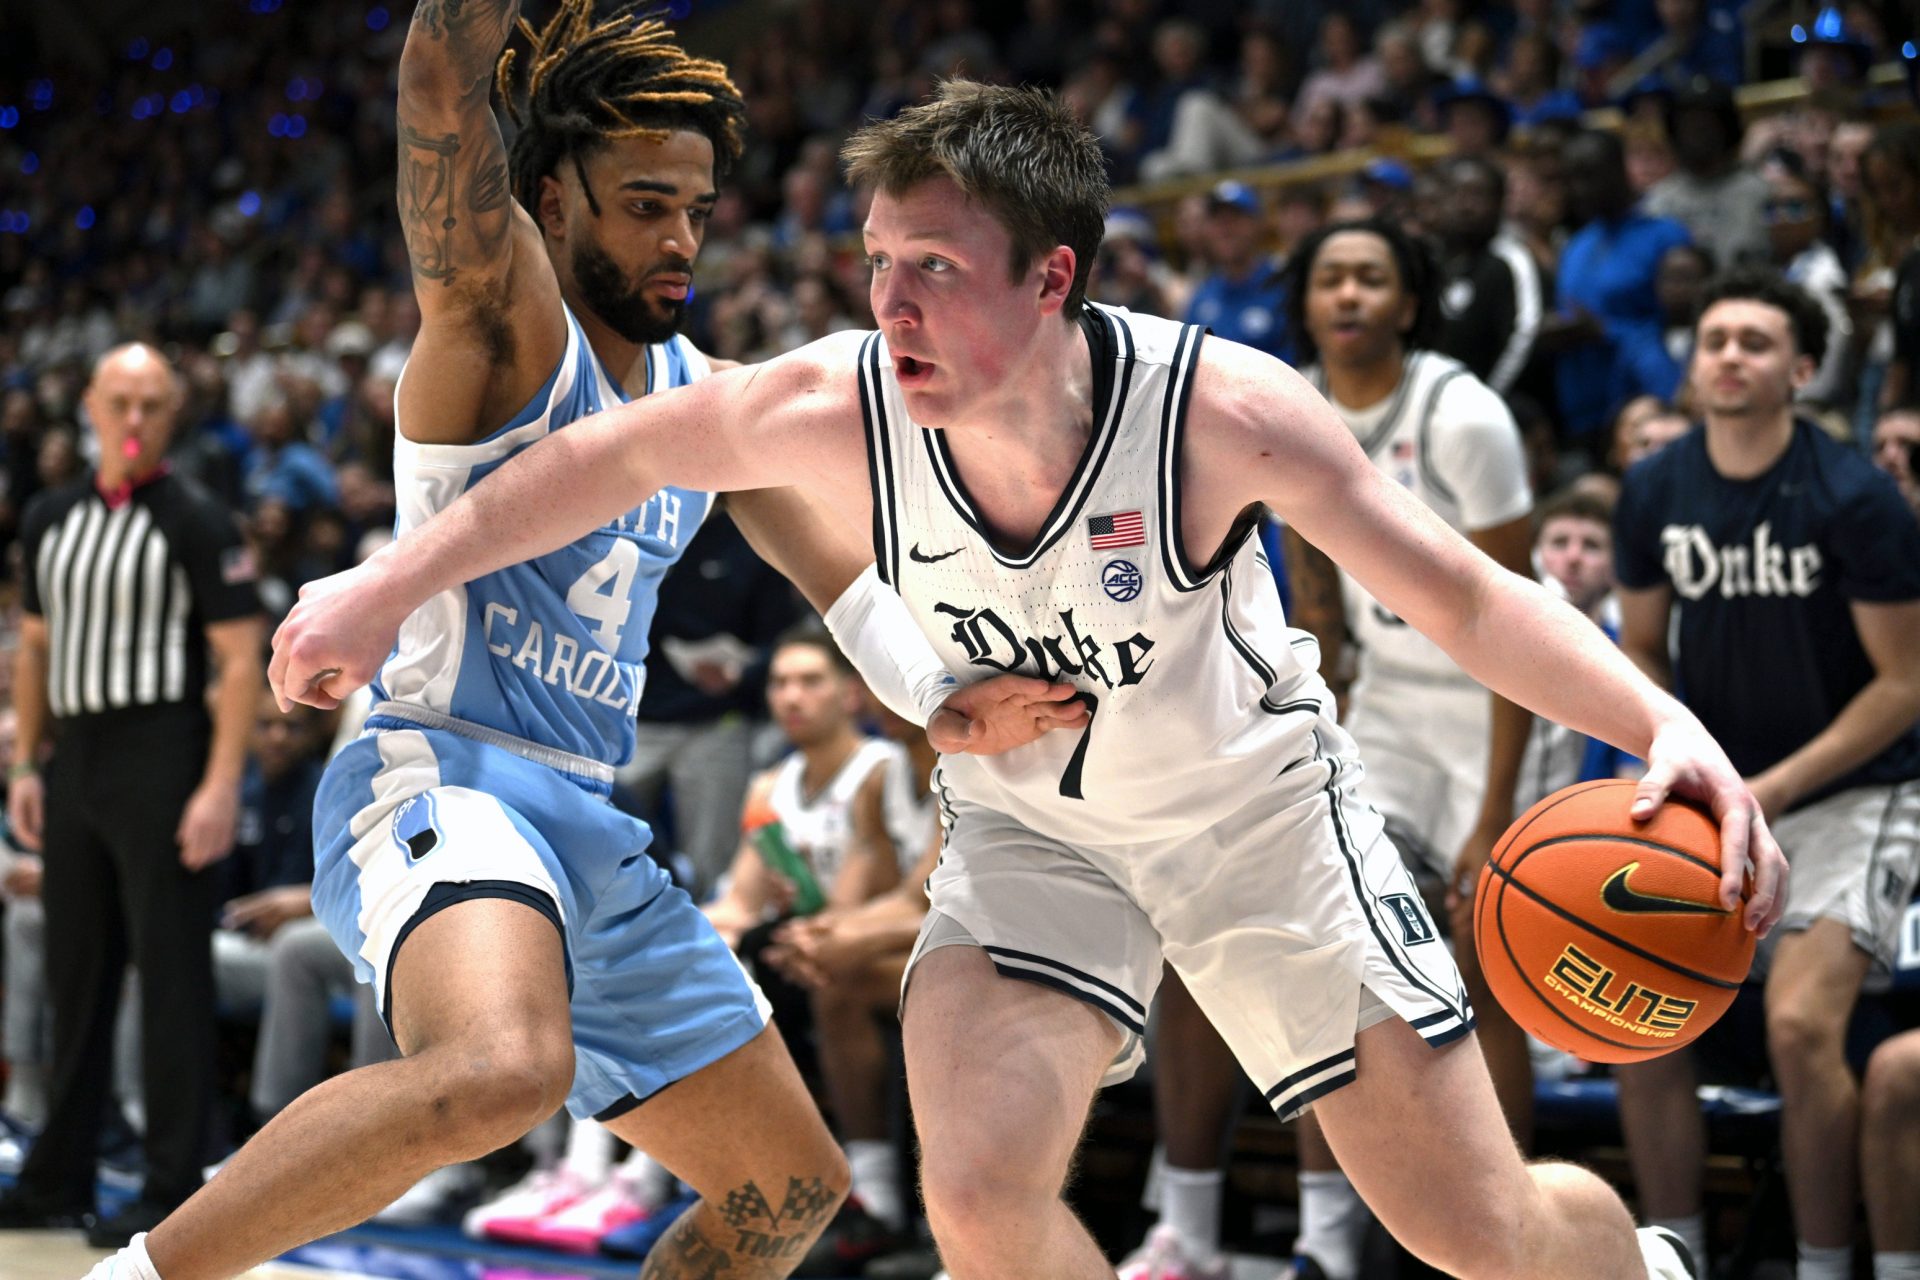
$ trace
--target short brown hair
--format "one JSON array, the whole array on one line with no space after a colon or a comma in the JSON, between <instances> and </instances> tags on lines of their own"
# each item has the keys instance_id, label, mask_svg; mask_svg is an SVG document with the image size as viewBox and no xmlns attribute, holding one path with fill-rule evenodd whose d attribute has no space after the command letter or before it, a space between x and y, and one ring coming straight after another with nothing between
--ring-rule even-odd
<instances>
[{"instance_id":1,"label":"short brown hair","mask_svg":"<svg viewBox=\"0 0 1920 1280\"><path fill-rule=\"evenodd\" d=\"M850 182L897 195L930 178L948 176L969 199L981 203L1009 233L1013 243L1010 270L1016 280L1037 259L1064 243L1075 255L1075 272L1064 310L1069 319L1080 314L1093 261L1103 235L1109 195L1104 159L1096 137L1053 95L1039 89L992 86L964 80L943 81L931 100L858 130L840 152Z\"/></svg>"},{"instance_id":2,"label":"short brown hair","mask_svg":"<svg viewBox=\"0 0 1920 1280\"><path fill-rule=\"evenodd\" d=\"M1588 489L1570 486L1551 495L1540 503L1533 514L1536 537L1552 521L1558 519L1578 519L1590 521L1612 529L1613 503Z\"/></svg>"}]
</instances>

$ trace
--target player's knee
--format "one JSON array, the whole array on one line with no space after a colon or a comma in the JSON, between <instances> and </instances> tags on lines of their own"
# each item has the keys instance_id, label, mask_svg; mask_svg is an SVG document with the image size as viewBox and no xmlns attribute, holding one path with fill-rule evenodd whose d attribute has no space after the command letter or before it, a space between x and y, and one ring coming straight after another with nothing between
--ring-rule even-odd
<instances>
[{"instance_id":1,"label":"player's knee","mask_svg":"<svg viewBox=\"0 0 1920 1280\"><path fill-rule=\"evenodd\" d=\"M1796 1000L1778 1003L1768 1008L1766 1032L1770 1057L1776 1072L1787 1081L1821 1063L1840 1059L1843 1053L1845 1024L1832 1007Z\"/></svg>"},{"instance_id":2,"label":"player's knee","mask_svg":"<svg viewBox=\"0 0 1920 1280\"><path fill-rule=\"evenodd\" d=\"M1885 1043L1875 1050L1868 1063L1863 1084L1862 1102L1865 1125L1870 1129L1882 1124L1904 1127L1913 1115L1920 1114L1920 1035L1909 1034Z\"/></svg>"},{"instance_id":3,"label":"player's knee","mask_svg":"<svg viewBox=\"0 0 1920 1280\"><path fill-rule=\"evenodd\" d=\"M1013 1157L1007 1149L996 1145L946 1143L941 1151L922 1149L922 1193L931 1227L943 1250L964 1249L1003 1232L1025 1213L1057 1196L1060 1187L1039 1175L1029 1162Z\"/></svg>"},{"instance_id":4,"label":"player's knee","mask_svg":"<svg viewBox=\"0 0 1920 1280\"><path fill-rule=\"evenodd\" d=\"M570 1091L574 1064L571 1044L564 1036L529 1034L502 1035L483 1045L445 1047L437 1053L443 1062L429 1106L432 1119L449 1131L462 1134L489 1152L518 1138L559 1110Z\"/></svg>"}]
</instances>

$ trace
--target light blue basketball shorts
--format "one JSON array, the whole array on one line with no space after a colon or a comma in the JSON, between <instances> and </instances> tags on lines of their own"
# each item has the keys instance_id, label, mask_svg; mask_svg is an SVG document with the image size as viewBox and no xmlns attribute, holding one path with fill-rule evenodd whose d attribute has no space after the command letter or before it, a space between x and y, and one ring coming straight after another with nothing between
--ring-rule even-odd
<instances>
[{"instance_id":1,"label":"light blue basketball shorts","mask_svg":"<svg viewBox=\"0 0 1920 1280\"><path fill-rule=\"evenodd\" d=\"M379 716L329 764L315 802L314 912L374 992L391 1028L390 982L394 957L413 928L446 906L480 896L522 901L552 919L566 947L576 1068L567 1108L577 1118L614 1119L658 1091L743 1046L765 1027L769 1013L764 997L691 900L646 853L651 831L609 803L610 769L500 735L482 742L460 721L461 733Z\"/></svg>"}]
</instances>

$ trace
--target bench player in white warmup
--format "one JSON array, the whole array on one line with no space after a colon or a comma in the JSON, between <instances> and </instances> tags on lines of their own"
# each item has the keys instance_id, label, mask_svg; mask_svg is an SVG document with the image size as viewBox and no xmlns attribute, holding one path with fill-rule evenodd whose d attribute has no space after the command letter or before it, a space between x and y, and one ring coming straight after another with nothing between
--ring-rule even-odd
<instances>
[{"instance_id":1,"label":"bench player in white warmup","mask_svg":"<svg viewBox=\"0 0 1920 1280\"><path fill-rule=\"evenodd\" d=\"M1318 676L1310 638L1286 630L1252 527L1263 502L1499 693L1650 759L1639 812L1676 790L1709 802L1723 826L1723 904L1758 930L1777 919L1785 864L1728 759L1688 712L1642 677L1587 621L1530 582L1502 571L1375 469L1325 402L1278 360L1176 323L1085 305L1083 285L1103 228L1107 189L1096 140L1047 94L953 81L926 104L858 132L844 149L853 180L877 188L865 233L879 333L836 335L773 361L620 407L536 445L362 568L312 585L277 636L270 678L285 695L326 704L375 673L401 620L434 593L577 536L666 483L723 490L797 484L852 529L871 531L878 563L952 670L1038 672L1073 682L1093 714L1085 731L1053 733L1003 755L942 760L950 832L903 1002L907 1063L932 1228L955 1280L1114 1275L1059 1196L1093 1091L1130 1070L1164 956L1282 1115L1313 1103L1336 1154L1378 1216L1409 1249L1447 1272L1477 1277L1680 1280L1692 1271L1667 1237L1635 1230L1620 1200L1582 1169L1521 1161L1497 1106L1456 974L1375 815L1355 791L1361 770Z\"/></svg>"}]
</instances>

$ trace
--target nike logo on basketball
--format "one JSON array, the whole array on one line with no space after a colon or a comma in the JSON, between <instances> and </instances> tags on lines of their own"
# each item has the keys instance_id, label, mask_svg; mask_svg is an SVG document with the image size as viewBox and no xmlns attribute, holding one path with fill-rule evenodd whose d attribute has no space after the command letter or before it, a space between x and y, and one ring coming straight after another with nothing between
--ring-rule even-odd
<instances>
[{"instance_id":1,"label":"nike logo on basketball","mask_svg":"<svg viewBox=\"0 0 1920 1280\"><path fill-rule=\"evenodd\" d=\"M1620 869L1607 879L1602 888L1602 898L1605 905L1617 912L1627 914L1702 914L1723 915L1728 913L1716 905L1640 893L1627 884L1628 875L1640 868L1640 862L1633 862Z\"/></svg>"},{"instance_id":2,"label":"nike logo on basketball","mask_svg":"<svg viewBox=\"0 0 1920 1280\"><path fill-rule=\"evenodd\" d=\"M959 554L960 548L944 553L931 555L923 553L916 543L910 549L909 555L912 561L925 564L930 564L938 562Z\"/></svg>"}]
</instances>

